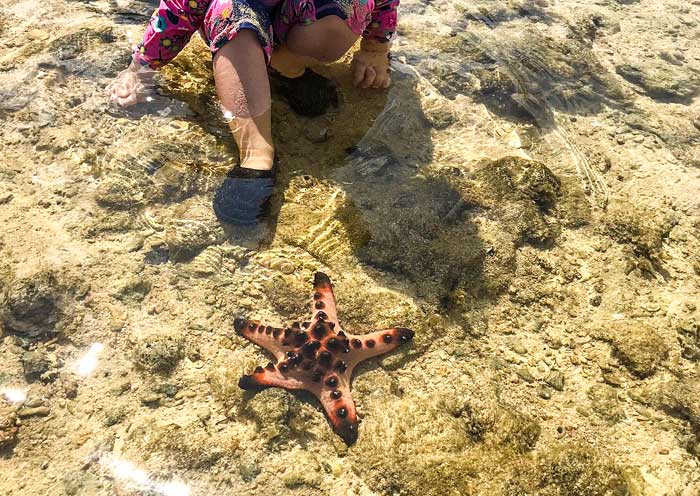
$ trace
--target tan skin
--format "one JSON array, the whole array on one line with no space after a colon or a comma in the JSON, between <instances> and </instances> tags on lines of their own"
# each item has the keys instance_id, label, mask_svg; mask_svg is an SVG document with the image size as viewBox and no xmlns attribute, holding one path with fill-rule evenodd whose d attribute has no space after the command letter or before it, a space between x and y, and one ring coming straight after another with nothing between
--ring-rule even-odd
<instances>
[{"instance_id":1,"label":"tan skin","mask_svg":"<svg viewBox=\"0 0 700 496\"><path fill-rule=\"evenodd\" d=\"M271 128L271 100L266 61L263 50L254 32L249 30L242 30L237 36L218 51L213 60L214 73L217 92L225 116L230 116L229 125L241 152L241 167L265 170L272 168L274 157ZM327 16L309 25L294 26L288 34L285 46L275 50L271 62L272 67L281 66L293 72L318 62L333 62L343 56L356 41L357 37L343 20L335 16ZM387 88L391 82L387 57L389 44L373 43L363 39L362 48L355 56L352 65L354 85L363 88ZM124 107L146 100L148 71L141 71L133 65L128 69L122 72L108 88L108 92L112 99Z\"/></svg>"}]
</instances>

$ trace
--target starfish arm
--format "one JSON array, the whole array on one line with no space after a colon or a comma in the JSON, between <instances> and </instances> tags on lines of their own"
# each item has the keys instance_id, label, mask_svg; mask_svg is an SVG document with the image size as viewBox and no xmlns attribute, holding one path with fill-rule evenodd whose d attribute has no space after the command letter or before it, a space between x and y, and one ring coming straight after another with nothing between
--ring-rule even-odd
<instances>
[{"instance_id":1,"label":"starfish arm","mask_svg":"<svg viewBox=\"0 0 700 496\"><path fill-rule=\"evenodd\" d=\"M237 334L264 348L275 356L276 360L281 360L286 352L290 351L304 343L307 338L307 334L299 330L286 328L277 328L265 325L257 321L246 320L241 318L234 319L234 328Z\"/></svg>"},{"instance_id":2,"label":"starfish arm","mask_svg":"<svg viewBox=\"0 0 700 496\"><path fill-rule=\"evenodd\" d=\"M278 365L277 367L270 362L265 368L261 367L257 367L253 373L249 375L243 375L239 381L239 388L246 390L259 390L271 387L277 387L289 390L307 389L305 383L297 374L285 374L280 371Z\"/></svg>"},{"instance_id":3,"label":"starfish arm","mask_svg":"<svg viewBox=\"0 0 700 496\"><path fill-rule=\"evenodd\" d=\"M364 335L353 335L349 336L350 352L347 361L350 369L360 362L373 357L385 354L392 351L405 343L409 342L414 337L414 331L404 328L393 328L377 331Z\"/></svg>"},{"instance_id":4,"label":"starfish arm","mask_svg":"<svg viewBox=\"0 0 700 496\"><path fill-rule=\"evenodd\" d=\"M320 313L327 322L332 322L334 327L338 324L338 320L336 307L336 303L330 278L326 274L321 272L317 272L314 277L314 292L311 303L311 312L315 320Z\"/></svg>"},{"instance_id":5,"label":"starfish arm","mask_svg":"<svg viewBox=\"0 0 700 496\"><path fill-rule=\"evenodd\" d=\"M325 385L317 395L325 411L334 432L342 438L348 446L353 444L357 440L358 432L358 421L355 403L351 395L350 388L350 381L349 376L339 376L339 385L334 388L329 387Z\"/></svg>"}]
</instances>

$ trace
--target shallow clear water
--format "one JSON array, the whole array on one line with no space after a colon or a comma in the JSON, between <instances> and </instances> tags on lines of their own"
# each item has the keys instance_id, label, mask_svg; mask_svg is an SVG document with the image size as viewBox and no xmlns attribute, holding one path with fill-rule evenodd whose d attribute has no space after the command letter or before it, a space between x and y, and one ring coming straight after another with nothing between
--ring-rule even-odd
<instances>
[{"instance_id":1,"label":"shallow clear water","mask_svg":"<svg viewBox=\"0 0 700 496\"><path fill-rule=\"evenodd\" d=\"M393 85L386 93L353 90L348 69L351 56L318 71L338 82L341 102L324 116L312 119L297 116L273 94L273 126L282 169L269 223L245 230L219 225L211 209L211 196L238 155L217 105L207 50L198 38L161 74L153 101L124 111L111 105L103 89L124 65L154 5L148 1L0 2L0 110L2 141L0 164L0 339L0 494L54 495L337 494L354 495L700 495L698 375L700 355L698 189L700 185L700 4L696 1L403 1L399 38L393 48ZM353 380L353 396L360 410L359 440L349 449L333 431L312 394L269 389L254 396L237 388L239 377L268 362L268 354L233 333L232 317L241 315L279 326L307 318L313 273L325 271L333 280L342 327L358 335L398 325L417 332L411 345L359 366Z\"/></svg>"}]
</instances>

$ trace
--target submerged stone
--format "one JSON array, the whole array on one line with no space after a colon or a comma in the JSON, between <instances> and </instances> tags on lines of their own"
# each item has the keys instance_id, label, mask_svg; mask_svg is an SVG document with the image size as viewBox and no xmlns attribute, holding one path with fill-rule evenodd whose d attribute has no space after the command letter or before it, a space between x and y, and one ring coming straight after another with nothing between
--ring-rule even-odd
<instances>
[{"instance_id":1,"label":"submerged stone","mask_svg":"<svg viewBox=\"0 0 700 496\"><path fill-rule=\"evenodd\" d=\"M183 343L182 336L177 334L177 330L173 332L150 332L144 335L138 336L135 344L133 357L136 364L143 369L153 372L167 373L173 370L183 355Z\"/></svg>"},{"instance_id":2,"label":"submerged stone","mask_svg":"<svg viewBox=\"0 0 700 496\"><path fill-rule=\"evenodd\" d=\"M59 280L58 275L51 271L42 270L35 274L11 281L0 295L0 313L3 325L8 331L27 337L37 337L42 334L50 334L56 332L58 325L63 323L67 320L70 300L70 293Z\"/></svg>"},{"instance_id":3,"label":"submerged stone","mask_svg":"<svg viewBox=\"0 0 700 496\"><path fill-rule=\"evenodd\" d=\"M653 374L660 363L666 359L669 352L669 348L664 338L651 326L638 322L615 324L609 334L613 349L616 355L625 366L637 377L644 378Z\"/></svg>"}]
</instances>

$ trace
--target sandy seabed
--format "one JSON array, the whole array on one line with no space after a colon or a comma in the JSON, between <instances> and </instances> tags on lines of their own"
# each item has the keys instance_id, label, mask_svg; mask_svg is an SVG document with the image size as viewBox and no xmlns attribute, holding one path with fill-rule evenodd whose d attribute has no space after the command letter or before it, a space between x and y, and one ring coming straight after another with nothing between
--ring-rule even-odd
<instances>
[{"instance_id":1,"label":"sandy seabed","mask_svg":"<svg viewBox=\"0 0 700 496\"><path fill-rule=\"evenodd\" d=\"M392 89L381 93L351 89L349 58L318 70L339 83L340 106L315 120L297 116L275 95L273 103L275 138L282 165L271 218L266 226L241 230L219 225L211 208L212 193L238 156L215 101L209 53L198 36L162 74L151 102L128 110L114 108L103 89L129 61L129 48L142 33L154 4L140 1L0 1L0 226L0 495L376 495L699 496L700 488L700 1L405 0L394 52ZM311 282L317 269L333 278L341 323L355 334L398 325L416 330L412 345L361 365L352 388L361 416L358 442L349 448L332 432L317 401L309 394L270 389L254 395L239 390L237 378L268 361L263 351L233 333L232 316L243 315L277 325L307 318Z\"/></svg>"}]
</instances>

